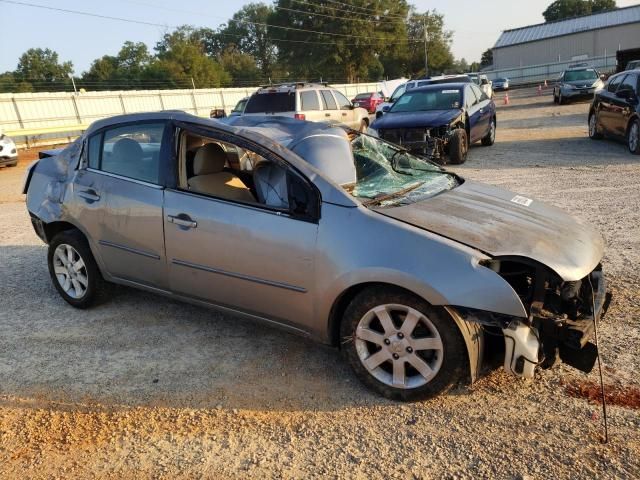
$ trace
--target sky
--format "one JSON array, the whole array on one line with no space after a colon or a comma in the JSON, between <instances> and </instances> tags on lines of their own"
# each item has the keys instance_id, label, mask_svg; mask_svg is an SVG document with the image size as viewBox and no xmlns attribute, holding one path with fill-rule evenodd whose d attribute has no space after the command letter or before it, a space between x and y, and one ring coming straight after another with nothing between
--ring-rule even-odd
<instances>
[{"instance_id":1,"label":"sky","mask_svg":"<svg viewBox=\"0 0 640 480\"><path fill-rule=\"evenodd\" d=\"M2 32L0 36L0 72L15 69L20 55L30 48L50 48L58 52L61 61L72 60L76 76L88 69L92 61L106 54L115 55L126 40L145 42L151 49L167 28L188 24L204 27L216 28L249 1L245 0L18 0L28 3L89 12L101 15L122 17L164 25L165 27L141 25L46 10L20 5L11 4L0 0L0 9L2 20ZM470 63L480 59L482 52L494 45L502 30L520 27L543 22L542 13L551 0L409 0L420 12L435 9L444 15L446 28L454 32L452 50L455 58L464 58ZM637 4L640 0L617 0L619 7Z\"/></svg>"}]
</instances>

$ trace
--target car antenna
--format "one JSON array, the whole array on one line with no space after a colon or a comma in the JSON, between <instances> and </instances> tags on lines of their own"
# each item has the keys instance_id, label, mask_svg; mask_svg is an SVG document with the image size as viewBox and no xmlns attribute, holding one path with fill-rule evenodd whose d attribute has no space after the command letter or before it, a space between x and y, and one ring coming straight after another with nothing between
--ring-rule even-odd
<instances>
[{"instance_id":1,"label":"car antenna","mask_svg":"<svg viewBox=\"0 0 640 480\"><path fill-rule=\"evenodd\" d=\"M602 443L607 444L609 439L608 430L605 388L604 384L600 354L598 331L598 326L595 304L595 295L593 285L590 276L587 276L591 288L592 304L595 343L597 356L597 360L599 372L601 396L601 400L603 415L604 437Z\"/></svg>"}]
</instances>

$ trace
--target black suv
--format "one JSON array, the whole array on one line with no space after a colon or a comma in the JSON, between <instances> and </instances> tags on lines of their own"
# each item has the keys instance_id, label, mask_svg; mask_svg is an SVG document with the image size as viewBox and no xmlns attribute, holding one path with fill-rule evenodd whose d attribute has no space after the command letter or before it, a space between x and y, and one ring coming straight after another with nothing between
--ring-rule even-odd
<instances>
[{"instance_id":1,"label":"black suv","mask_svg":"<svg viewBox=\"0 0 640 480\"><path fill-rule=\"evenodd\" d=\"M629 150L634 154L640 155L640 68L629 71L625 71L610 77L603 89L595 93L593 102L589 112L589 136L593 139L601 139L604 135L626 139Z\"/></svg>"}]
</instances>

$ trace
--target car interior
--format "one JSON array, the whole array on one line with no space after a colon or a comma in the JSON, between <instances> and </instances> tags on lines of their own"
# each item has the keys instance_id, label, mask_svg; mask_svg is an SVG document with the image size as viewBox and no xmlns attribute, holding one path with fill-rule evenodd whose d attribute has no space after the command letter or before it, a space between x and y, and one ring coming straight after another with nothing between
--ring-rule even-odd
<instances>
[{"instance_id":1,"label":"car interior","mask_svg":"<svg viewBox=\"0 0 640 480\"><path fill-rule=\"evenodd\" d=\"M179 188L201 194L238 202L259 204L281 210L289 210L289 200L287 168L279 163L269 160L254 152L226 142L184 131L181 135L180 147Z\"/></svg>"}]
</instances>

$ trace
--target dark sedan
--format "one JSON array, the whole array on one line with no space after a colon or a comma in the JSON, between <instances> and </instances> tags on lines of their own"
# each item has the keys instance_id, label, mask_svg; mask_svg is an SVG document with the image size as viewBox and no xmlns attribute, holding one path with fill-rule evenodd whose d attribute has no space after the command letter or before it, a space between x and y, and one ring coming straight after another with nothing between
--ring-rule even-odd
<instances>
[{"instance_id":1,"label":"dark sedan","mask_svg":"<svg viewBox=\"0 0 640 480\"><path fill-rule=\"evenodd\" d=\"M448 154L450 163L458 164L465 162L469 145L478 141L487 146L494 144L496 129L496 105L477 85L470 83L450 83L431 85L409 90L398 99L384 116L375 120L371 126L381 138L404 147L410 151L429 158L440 163L446 163L445 154Z\"/></svg>"},{"instance_id":2,"label":"dark sedan","mask_svg":"<svg viewBox=\"0 0 640 480\"><path fill-rule=\"evenodd\" d=\"M599 139L606 135L615 138L626 140L630 152L636 155L640 154L640 69L624 71L609 78L604 88L596 93L589 114L589 136L593 139Z\"/></svg>"}]
</instances>

